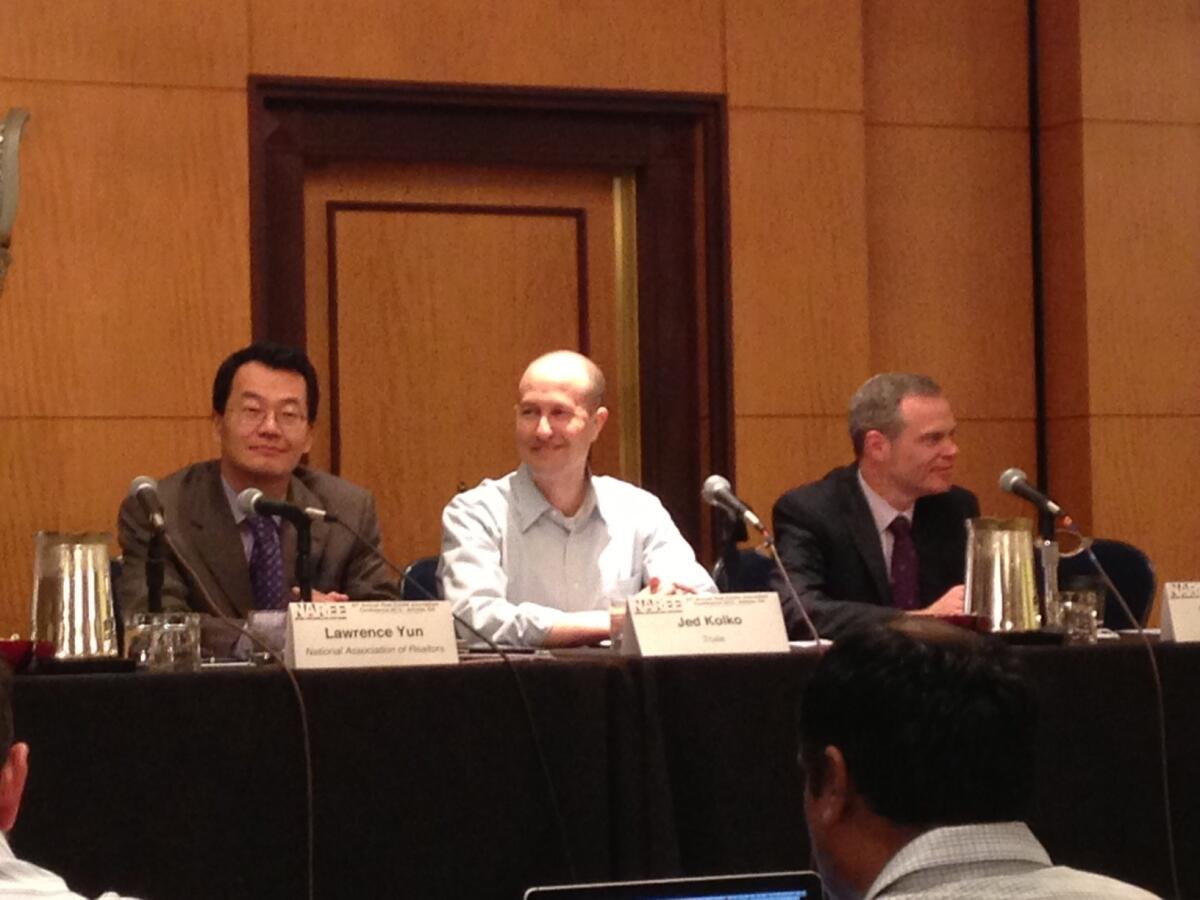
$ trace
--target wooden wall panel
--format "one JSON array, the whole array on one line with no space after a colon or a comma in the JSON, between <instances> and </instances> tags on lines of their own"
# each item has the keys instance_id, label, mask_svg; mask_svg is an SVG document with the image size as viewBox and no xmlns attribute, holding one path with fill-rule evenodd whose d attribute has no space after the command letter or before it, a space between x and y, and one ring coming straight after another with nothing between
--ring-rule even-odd
<instances>
[{"instance_id":1,"label":"wooden wall panel","mask_svg":"<svg viewBox=\"0 0 1200 900\"><path fill-rule=\"evenodd\" d=\"M1031 417L1034 410L1028 172L1028 139L1022 132L870 126L867 130L868 223L871 300L871 365L874 370L917 370L933 375L955 399L959 415L993 418Z\"/></svg>"},{"instance_id":2,"label":"wooden wall panel","mask_svg":"<svg viewBox=\"0 0 1200 900\"><path fill-rule=\"evenodd\" d=\"M956 465L955 482L975 492L979 498L982 514L988 516L1034 516L1028 503L1003 492L998 487L999 476L1007 468L1017 466L1033 476L1036 470L1035 426L1032 417L1001 421L970 419L959 415L956 441L960 450ZM957 413L959 406L951 393L949 397Z\"/></svg>"},{"instance_id":3,"label":"wooden wall panel","mask_svg":"<svg viewBox=\"0 0 1200 900\"><path fill-rule=\"evenodd\" d=\"M666 0L654 3L612 3L601 0L565 3L554 0L526 0L520 3L483 4L470 0L305 0L284 4L271 0L249 0L252 41L250 69L257 73L446 82L465 82L719 92L724 89L720 0Z\"/></svg>"},{"instance_id":4,"label":"wooden wall panel","mask_svg":"<svg viewBox=\"0 0 1200 900\"><path fill-rule=\"evenodd\" d=\"M1091 423L1093 471L1092 484L1095 535L1116 537L1137 544L1149 554L1156 567L1159 582L1200 580L1200 549L1195 538L1200 531L1200 509L1193 499L1200 495L1200 468L1197 464L1197 449L1200 445L1200 417L1127 417L1095 417Z\"/></svg>"},{"instance_id":5,"label":"wooden wall panel","mask_svg":"<svg viewBox=\"0 0 1200 900\"><path fill-rule=\"evenodd\" d=\"M852 462L853 452L848 435L845 413L835 415L813 416L738 416L736 459L738 478L735 486L739 494L767 523L775 501L787 490L822 477L833 468Z\"/></svg>"},{"instance_id":6,"label":"wooden wall panel","mask_svg":"<svg viewBox=\"0 0 1200 900\"><path fill-rule=\"evenodd\" d=\"M777 111L734 111L731 115L731 202L734 312L733 316L735 405L739 415L842 413L850 394L867 376L868 336L865 259L863 144L861 117L853 114L813 114Z\"/></svg>"},{"instance_id":7,"label":"wooden wall panel","mask_svg":"<svg viewBox=\"0 0 1200 900\"><path fill-rule=\"evenodd\" d=\"M1156 0L1150 4L1141 0L1086 0L1079 15L1081 49L1082 103L1084 118L1095 119L1200 123L1200 0Z\"/></svg>"},{"instance_id":8,"label":"wooden wall panel","mask_svg":"<svg viewBox=\"0 0 1200 900\"><path fill-rule=\"evenodd\" d=\"M247 56L246 0L98 0L69 0L60 4L39 0L5 0L0 40L0 79L16 79L244 88Z\"/></svg>"},{"instance_id":9,"label":"wooden wall panel","mask_svg":"<svg viewBox=\"0 0 1200 900\"><path fill-rule=\"evenodd\" d=\"M1088 122L1084 127L1087 258L1087 286L1091 374L1091 413L1096 414L1200 414L1200 371L1194 341L1200 330L1200 126L1181 126Z\"/></svg>"},{"instance_id":10,"label":"wooden wall panel","mask_svg":"<svg viewBox=\"0 0 1200 900\"><path fill-rule=\"evenodd\" d=\"M1047 415L1053 417L1086 415L1090 407L1089 344L1086 262L1087 245L1084 224L1084 202L1082 124L1078 121L1046 128L1040 138L1040 180L1042 200L1042 240L1044 345L1047 349L1045 374Z\"/></svg>"},{"instance_id":11,"label":"wooden wall panel","mask_svg":"<svg viewBox=\"0 0 1200 900\"><path fill-rule=\"evenodd\" d=\"M1039 71L1038 108L1040 123L1044 129L1067 123L1078 122L1082 113L1082 88L1079 8L1076 0L1040 0L1036 5L1037 27L1037 63Z\"/></svg>"},{"instance_id":12,"label":"wooden wall panel","mask_svg":"<svg viewBox=\"0 0 1200 900\"><path fill-rule=\"evenodd\" d=\"M726 54L728 62L727 89L731 106L861 111L862 107L862 14L858 5L840 0L802 0L784 6L773 0L741 0L726 5Z\"/></svg>"},{"instance_id":13,"label":"wooden wall panel","mask_svg":"<svg viewBox=\"0 0 1200 900\"><path fill-rule=\"evenodd\" d=\"M941 0L935 3L898 3L891 0L863 0L866 111L868 121L1027 128L1027 25L1025 4L1008 0Z\"/></svg>"},{"instance_id":14,"label":"wooden wall panel","mask_svg":"<svg viewBox=\"0 0 1200 900\"><path fill-rule=\"evenodd\" d=\"M1051 419L1047 422L1048 465L1047 477L1050 495L1064 507L1085 533L1093 533L1093 452L1104 453L1104 447L1094 447L1092 439L1092 419L1086 415Z\"/></svg>"},{"instance_id":15,"label":"wooden wall panel","mask_svg":"<svg viewBox=\"0 0 1200 900\"><path fill-rule=\"evenodd\" d=\"M209 413L208 387L218 361L249 333L246 114L244 97L226 92L0 82L0 107L22 104L34 111L22 147L22 194L13 247L14 259L0 307L0 354L7 361L0 378L0 416L195 416Z\"/></svg>"},{"instance_id":16,"label":"wooden wall panel","mask_svg":"<svg viewBox=\"0 0 1200 900\"><path fill-rule=\"evenodd\" d=\"M31 585L33 535L37 530L105 531L113 534L112 552L117 552L115 537L117 510L133 477L144 473L156 478L193 460L214 456L216 446L209 417L190 419L49 419L0 421L0 459L5 460L7 501L0 505L0 637L16 632L27 636Z\"/></svg>"},{"instance_id":17,"label":"wooden wall panel","mask_svg":"<svg viewBox=\"0 0 1200 900\"><path fill-rule=\"evenodd\" d=\"M343 212L337 216L337 311L339 348L355 348L352 358L339 352L339 386L343 475L375 489L390 555L398 559L435 554L440 544L440 513L460 484L471 487L485 477L498 477L516 466L512 415L518 378L527 362L544 351L578 344L576 225L574 218L509 215ZM490 334L490 340L463 345L463 335ZM428 367L410 364L421 358L435 364L436 378ZM472 247L469 260L462 257L462 247ZM497 271L508 277L497 284Z\"/></svg>"}]
</instances>

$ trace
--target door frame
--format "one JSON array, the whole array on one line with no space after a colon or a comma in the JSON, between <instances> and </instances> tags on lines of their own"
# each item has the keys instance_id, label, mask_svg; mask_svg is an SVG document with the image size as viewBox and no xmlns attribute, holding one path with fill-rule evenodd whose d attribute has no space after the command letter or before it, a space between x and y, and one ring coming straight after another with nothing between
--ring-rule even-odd
<instances>
[{"instance_id":1,"label":"door frame","mask_svg":"<svg viewBox=\"0 0 1200 900\"><path fill-rule=\"evenodd\" d=\"M305 168L329 161L383 160L392 162L564 166L634 171L636 176L642 485L660 497L686 537L698 547L709 547L709 527L698 492L706 472L717 471L734 478L727 118L723 95L581 90L302 78L250 75L248 85L251 288L252 337L306 346L306 320L303 187Z\"/></svg>"}]
</instances>

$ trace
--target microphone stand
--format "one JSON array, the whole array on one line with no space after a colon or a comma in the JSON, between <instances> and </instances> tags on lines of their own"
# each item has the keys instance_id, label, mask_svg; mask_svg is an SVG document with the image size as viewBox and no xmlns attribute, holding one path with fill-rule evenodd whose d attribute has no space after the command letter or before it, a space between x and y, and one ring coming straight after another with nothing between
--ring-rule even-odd
<instances>
[{"instance_id":1,"label":"microphone stand","mask_svg":"<svg viewBox=\"0 0 1200 900\"><path fill-rule=\"evenodd\" d=\"M718 513L719 531L719 540L718 563L714 579L720 589L728 591L740 579L741 559L738 544L748 539L747 527L744 520L727 512Z\"/></svg>"},{"instance_id":2,"label":"microphone stand","mask_svg":"<svg viewBox=\"0 0 1200 900\"><path fill-rule=\"evenodd\" d=\"M311 522L305 517L294 522L297 534L297 550L295 564L295 572L297 584L299 588L301 602L312 603L311 531Z\"/></svg>"},{"instance_id":3,"label":"microphone stand","mask_svg":"<svg viewBox=\"0 0 1200 900\"><path fill-rule=\"evenodd\" d=\"M152 615L162 612L162 592L164 577L164 528L154 528L148 543L145 570L148 610Z\"/></svg>"}]
</instances>

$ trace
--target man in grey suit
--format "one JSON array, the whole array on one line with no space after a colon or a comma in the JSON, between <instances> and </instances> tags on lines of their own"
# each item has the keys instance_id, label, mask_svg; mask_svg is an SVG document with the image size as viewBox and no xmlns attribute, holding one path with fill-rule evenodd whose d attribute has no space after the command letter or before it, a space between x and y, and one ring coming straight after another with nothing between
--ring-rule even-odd
<instances>
[{"instance_id":1,"label":"man in grey suit","mask_svg":"<svg viewBox=\"0 0 1200 900\"><path fill-rule=\"evenodd\" d=\"M314 601L399 599L399 590L374 552L381 538L373 499L368 491L330 474L300 467L300 459L310 449L319 396L316 374L303 350L258 342L231 355L221 364L213 383L213 427L222 452L219 459L192 464L160 480L159 493L172 542L194 573L166 553L163 589L163 607L210 612L204 593L226 614L243 617L252 609L284 608L297 594L294 575L297 535L292 524L267 516L244 515L235 502L239 492L256 487L268 498L329 511L365 539L368 547L339 525L316 521L311 526ZM124 613L145 609L147 601L145 569L151 527L139 504L131 496L121 506L117 525L125 563L116 589Z\"/></svg>"}]
</instances>

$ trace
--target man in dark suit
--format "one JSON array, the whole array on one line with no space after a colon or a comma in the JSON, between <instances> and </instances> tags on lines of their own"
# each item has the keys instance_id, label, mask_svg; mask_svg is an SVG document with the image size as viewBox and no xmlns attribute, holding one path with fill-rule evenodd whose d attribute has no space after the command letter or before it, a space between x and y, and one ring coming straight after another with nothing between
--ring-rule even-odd
<instances>
[{"instance_id":1,"label":"man in dark suit","mask_svg":"<svg viewBox=\"0 0 1200 900\"><path fill-rule=\"evenodd\" d=\"M310 449L319 396L316 373L302 350L260 342L238 351L222 362L213 383L213 427L222 451L219 459L193 464L162 479L158 489L172 541L193 572L166 553L163 590L164 608L210 612L203 591L228 615L243 616L251 609L284 608L296 595L294 572L296 533L290 522L243 514L236 503L237 494L253 486L268 498L330 511L371 544L367 548L342 526L318 521L311 524L314 601L379 598L399 599L399 591L370 547L377 547L381 536L371 493L333 475L299 467L301 457ZM122 504L117 525L125 560L117 590L124 613L146 608L145 566L151 525L132 496Z\"/></svg>"},{"instance_id":2,"label":"man in dark suit","mask_svg":"<svg viewBox=\"0 0 1200 900\"><path fill-rule=\"evenodd\" d=\"M835 638L855 624L904 615L941 615L962 613L966 539L965 520L980 514L974 494L951 483L958 449L954 439L956 423L949 403L935 382L921 374L885 373L870 378L851 399L849 428L857 462L832 471L819 481L789 491L774 504L773 519L778 549L792 585L822 636ZM775 576L789 632L794 637L810 637L788 588Z\"/></svg>"}]
</instances>

